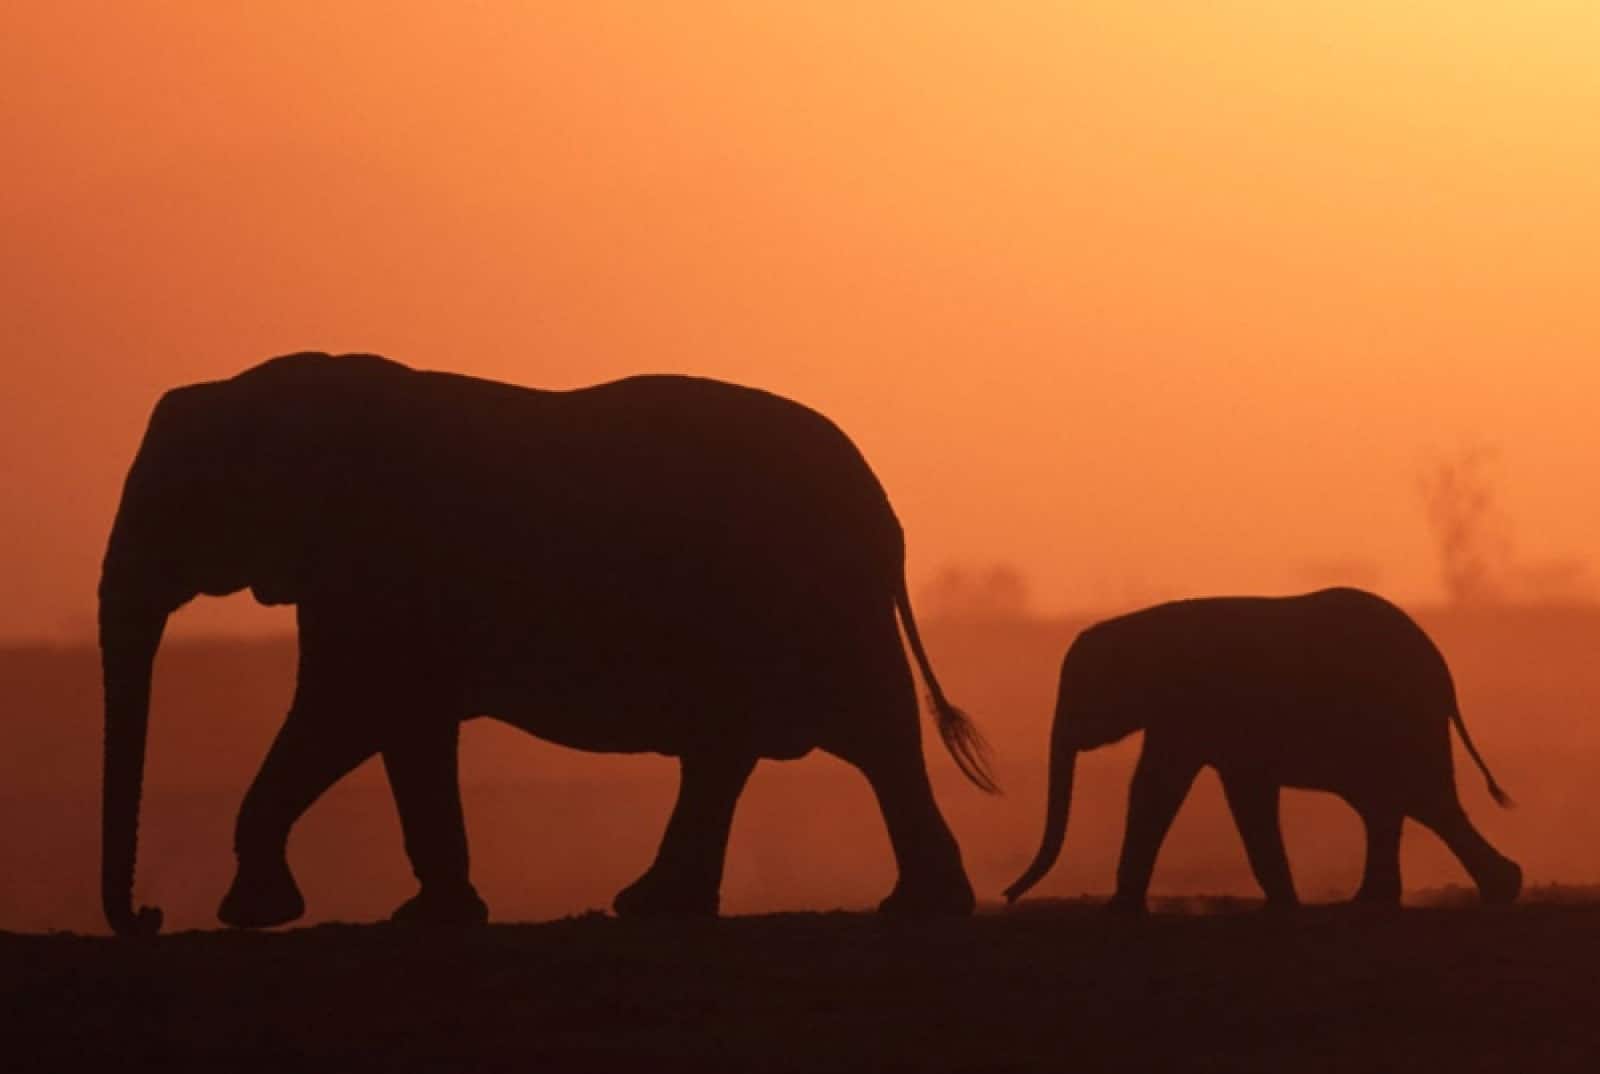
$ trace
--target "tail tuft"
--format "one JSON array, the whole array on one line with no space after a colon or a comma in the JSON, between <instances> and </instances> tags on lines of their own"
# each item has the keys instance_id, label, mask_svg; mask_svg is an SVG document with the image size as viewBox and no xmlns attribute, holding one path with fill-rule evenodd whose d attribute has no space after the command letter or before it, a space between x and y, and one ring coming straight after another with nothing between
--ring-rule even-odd
<instances>
[{"instance_id":1,"label":"tail tuft","mask_svg":"<svg viewBox=\"0 0 1600 1074\"><path fill-rule=\"evenodd\" d=\"M1489 793L1496 804L1503 808L1510 809L1516 807L1517 803L1491 776L1487 781Z\"/></svg>"},{"instance_id":2,"label":"tail tuft","mask_svg":"<svg viewBox=\"0 0 1600 1074\"><path fill-rule=\"evenodd\" d=\"M990 794L1001 794L1000 788L993 774L991 750L985 738L966 714L936 693L930 692L930 703L934 711L940 736L961 771L978 788Z\"/></svg>"},{"instance_id":3,"label":"tail tuft","mask_svg":"<svg viewBox=\"0 0 1600 1074\"><path fill-rule=\"evenodd\" d=\"M939 686L920 637L906 590L902 565L901 575L895 601L906 638L926 686L940 736L962 773L976 786L987 793L1000 794L999 787L992 773L989 746L968 715L950 703Z\"/></svg>"}]
</instances>

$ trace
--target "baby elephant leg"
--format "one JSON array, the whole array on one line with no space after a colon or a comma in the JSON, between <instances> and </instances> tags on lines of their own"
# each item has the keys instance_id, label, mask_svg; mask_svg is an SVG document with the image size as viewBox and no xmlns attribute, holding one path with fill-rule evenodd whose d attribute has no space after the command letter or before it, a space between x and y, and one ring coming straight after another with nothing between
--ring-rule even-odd
<instances>
[{"instance_id":1,"label":"baby elephant leg","mask_svg":"<svg viewBox=\"0 0 1600 1074\"><path fill-rule=\"evenodd\" d=\"M1520 866L1497 851L1470 822L1458 802L1453 799L1428 808L1413 811L1416 819L1436 832L1467 869L1479 890L1481 900L1487 904L1507 904L1513 902L1521 891L1523 876Z\"/></svg>"},{"instance_id":2,"label":"baby elephant leg","mask_svg":"<svg viewBox=\"0 0 1600 1074\"><path fill-rule=\"evenodd\" d=\"M1117 889L1110 906L1115 910L1143 911L1154 864L1162 842L1200 767L1198 763L1166 747L1158 740L1152 741L1148 734L1130 785L1128 817L1117 875Z\"/></svg>"},{"instance_id":3,"label":"baby elephant leg","mask_svg":"<svg viewBox=\"0 0 1600 1074\"><path fill-rule=\"evenodd\" d=\"M1279 817L1279 787L1277 783L1256 773L1223 773L1222 781L1226 799L1243 841L1251 868L1271 907L1284 908L1298 905L1290 868L1282 838Z\"/></svg>"}]
</instances>

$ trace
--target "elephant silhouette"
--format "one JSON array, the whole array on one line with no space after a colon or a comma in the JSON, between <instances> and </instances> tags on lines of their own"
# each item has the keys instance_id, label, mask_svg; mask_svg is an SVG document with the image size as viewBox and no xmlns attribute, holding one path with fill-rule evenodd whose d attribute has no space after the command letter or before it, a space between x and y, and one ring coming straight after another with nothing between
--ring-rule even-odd
<instances>
[{"instance_id":1,"label":"elephant silhouette","mask_svg":"<svg viewBox=\"0 0 1600 1074\"><path fill-rule=\"evenodd\" d=\"M1510 804L1466 733L1448 666L1425 632L1399 608L1370 592L1341 588L1282 598L1236 597L1193 599L1163 604L1096 624L1081 633L1063 658L1050 747L1045 833L1035 860L1004 895L1012 902L1039 881L1056 862L1064 842L1076 755L1143 730L1144 738L1132 782L1113 907L1142 911L1158 848L1199 770L1209 764L1218 772L1252 870L1270 905L1293 906L1297 900L1279 826L1280 787L1313 788L1340 794L1359 814L1365 825L1367 854L1357 901L1393 905L1401 898L1399 847L1403 820L1410 816L1436 832L1466 867L1486 903L1511 903L1521 890L1522 869L1494 849L1470 823L1458 800L1449 738L1452 723L1499 805Z\"/></svg>"},{"instance_id":2,"label":"elephant silhouette","mask_svg":"<svg viewBox=\"0 0 1600 1074\"><path fill-rule=\"evenodd\" d=\"M218 911L222 922L242 927L286 924L305 910L285 854L290 827L335 782L369 757L381 754L420 891L395 912L396 921L440 925L481 923L488 911L472 885L458 784L457 741L461 721L485 715L583 751L655 752L680 758L680 791L653 865L614 899L619 915L715 915L734 804L757 761L827 750L860 768L877 796L898 865L898 881L880 909L908 913L970 913L974 900L958 847L932 796L922 754L918 700L899 627L920 669L943 741L973 783L994 790L982 736L941 691L919 637L904 581L904 536L883 488L847 435L812 409L762 391L684 376L641 376L572 391L544 391L408 367L377 356L304 353L275 358L228 379L174 388L158 401L129 472L109 538L99 590L105 705L102 895L107 920L117 934L158 932L160 910L133 907L132 893L153 661L169 614L194 597L249 589L262 604L295 604L300 648L294 701L237 814L235 878Z\"/></svg>"}]
</instances>

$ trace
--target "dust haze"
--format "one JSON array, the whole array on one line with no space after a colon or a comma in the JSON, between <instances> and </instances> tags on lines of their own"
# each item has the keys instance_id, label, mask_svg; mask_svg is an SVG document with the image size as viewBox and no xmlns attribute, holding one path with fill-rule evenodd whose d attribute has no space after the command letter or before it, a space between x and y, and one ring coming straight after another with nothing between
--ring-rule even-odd
<instances>
[{"instance_id":1,"label":"dust haze","mask_svg":"<svg viewBox=\"0 0 1600 1074\"><path fill-rule=\"evenodd\" d=\"M1487 836L1522 862L1532 885L1600 883L1600 816L1593 808L1593 773L1600 768L1600 739L1591 715L1600 708L1600 610L1586 605L1476 605L1411 608L1450 660L1472 736L1520 807L1499 811L1457 746L1457 771L1465 807ZM542 920L601 908L649 863L676 792L677 768L667 757L585 754L560 749L487 719L463 730L462 778L476 883L500 920ZM173 928L211 928L232 869L233 814L291 699L296 645L282 639L175 640L162 650L157 669L137 896L164 904ZM990 567L976 567L930 582L926 636L947 691L975 714L995 748L1005 797L989 799L966 784L928 730L923 738L938 797L959 840L980 899L992 901L1033 855L1043 811L1046 746L1060 657L1084 620L1030 616L1018 610L1018 580ZM0 831L3 835L0 929L103 931L97 881L101 714L97 653L85 645L33 646L0 650L0 709L12 714L0 766ZM841 762L817 754L797 762L763 762L738 805L723 890L724 913L872 907L893 883L893 858L867 782ZM307 921L379 920L413 888L382 767L370 762L333 789L304 817L291 843L291 859L310 906ZM1110 893L1136 739L1083 756L1064 859L1038 889L1039 897ZM1258 895L1215 778L1205 773L1162 848L1154 895ZM1347 898L1359 882L1364 842L1357 816L1329 796L1288 790L1284 800L1284 832L1300 892L1310 901ZM1409 892L1469 883L1458 864L1430 834L1412 825L1403 839L1403 870Z\"/></svg>"}]
</instances>

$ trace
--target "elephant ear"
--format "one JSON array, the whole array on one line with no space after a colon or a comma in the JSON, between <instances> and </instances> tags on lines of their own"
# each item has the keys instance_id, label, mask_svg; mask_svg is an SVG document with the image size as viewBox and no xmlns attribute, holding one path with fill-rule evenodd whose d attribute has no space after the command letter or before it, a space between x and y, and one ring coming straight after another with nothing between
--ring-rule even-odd
<instances>
[{"instance_id":1,"label":"elephant ear","mask_svg":"<svg viewBox=\"0 0 1600 1074\"><path fill-rule=\"evenodd\" d=\"M231 380L245 434L238 459L236 490L241 541L248 564L251 592L260 603L270 605L299 603L310 584L319 538L315 521L328 494L317 464L327 432L315 396L315 375L287 377L267 366L250 370Z\"/></svg>"},{"instance_id":2,"label":"elephant ear","mask_svg":"<svg viewBox=\"0 0 1600 1074\"><path fill-rule=\"evenodd\" d=\"M126 601L135 594L170 611L199 592L217 590L230 552L223 535L234 452L231 440L237 431L226 406L226 393L220 383L208 382L171 389L157 403L129 472L108 541L101 582L102 595Z\"/></svg>"},{"instance_id":3,"label":"elephant ear","mask_svg":"<svg viewBox=\"0 0 1600 1074\"><path fill-rule=\"evenodd\" d=\"M362 559L362 529L359 505L368 485L363 472L384 450L374 431L381 424L382 394L370 391L370 380L391 377L405 368L380 359L306 354L276 359L234 378L249 433L240 468L240 489L249 551L252 594L263 604L296 603L326 580L348 574Z\"/></svg>"},{"instance_id":4,"label":"elephant ear","mask_svg":"<svg viewBox=\"0 0 1600 1074\"><path fill-rule=\"evenodd\" d=\"M256 600L263 605L298 604L307 588L307 566L313 557L307 546L310 540L309 527L285 511L273 511L273 524L251 538L250 590Z\"/></svg>"}]
</instances>

